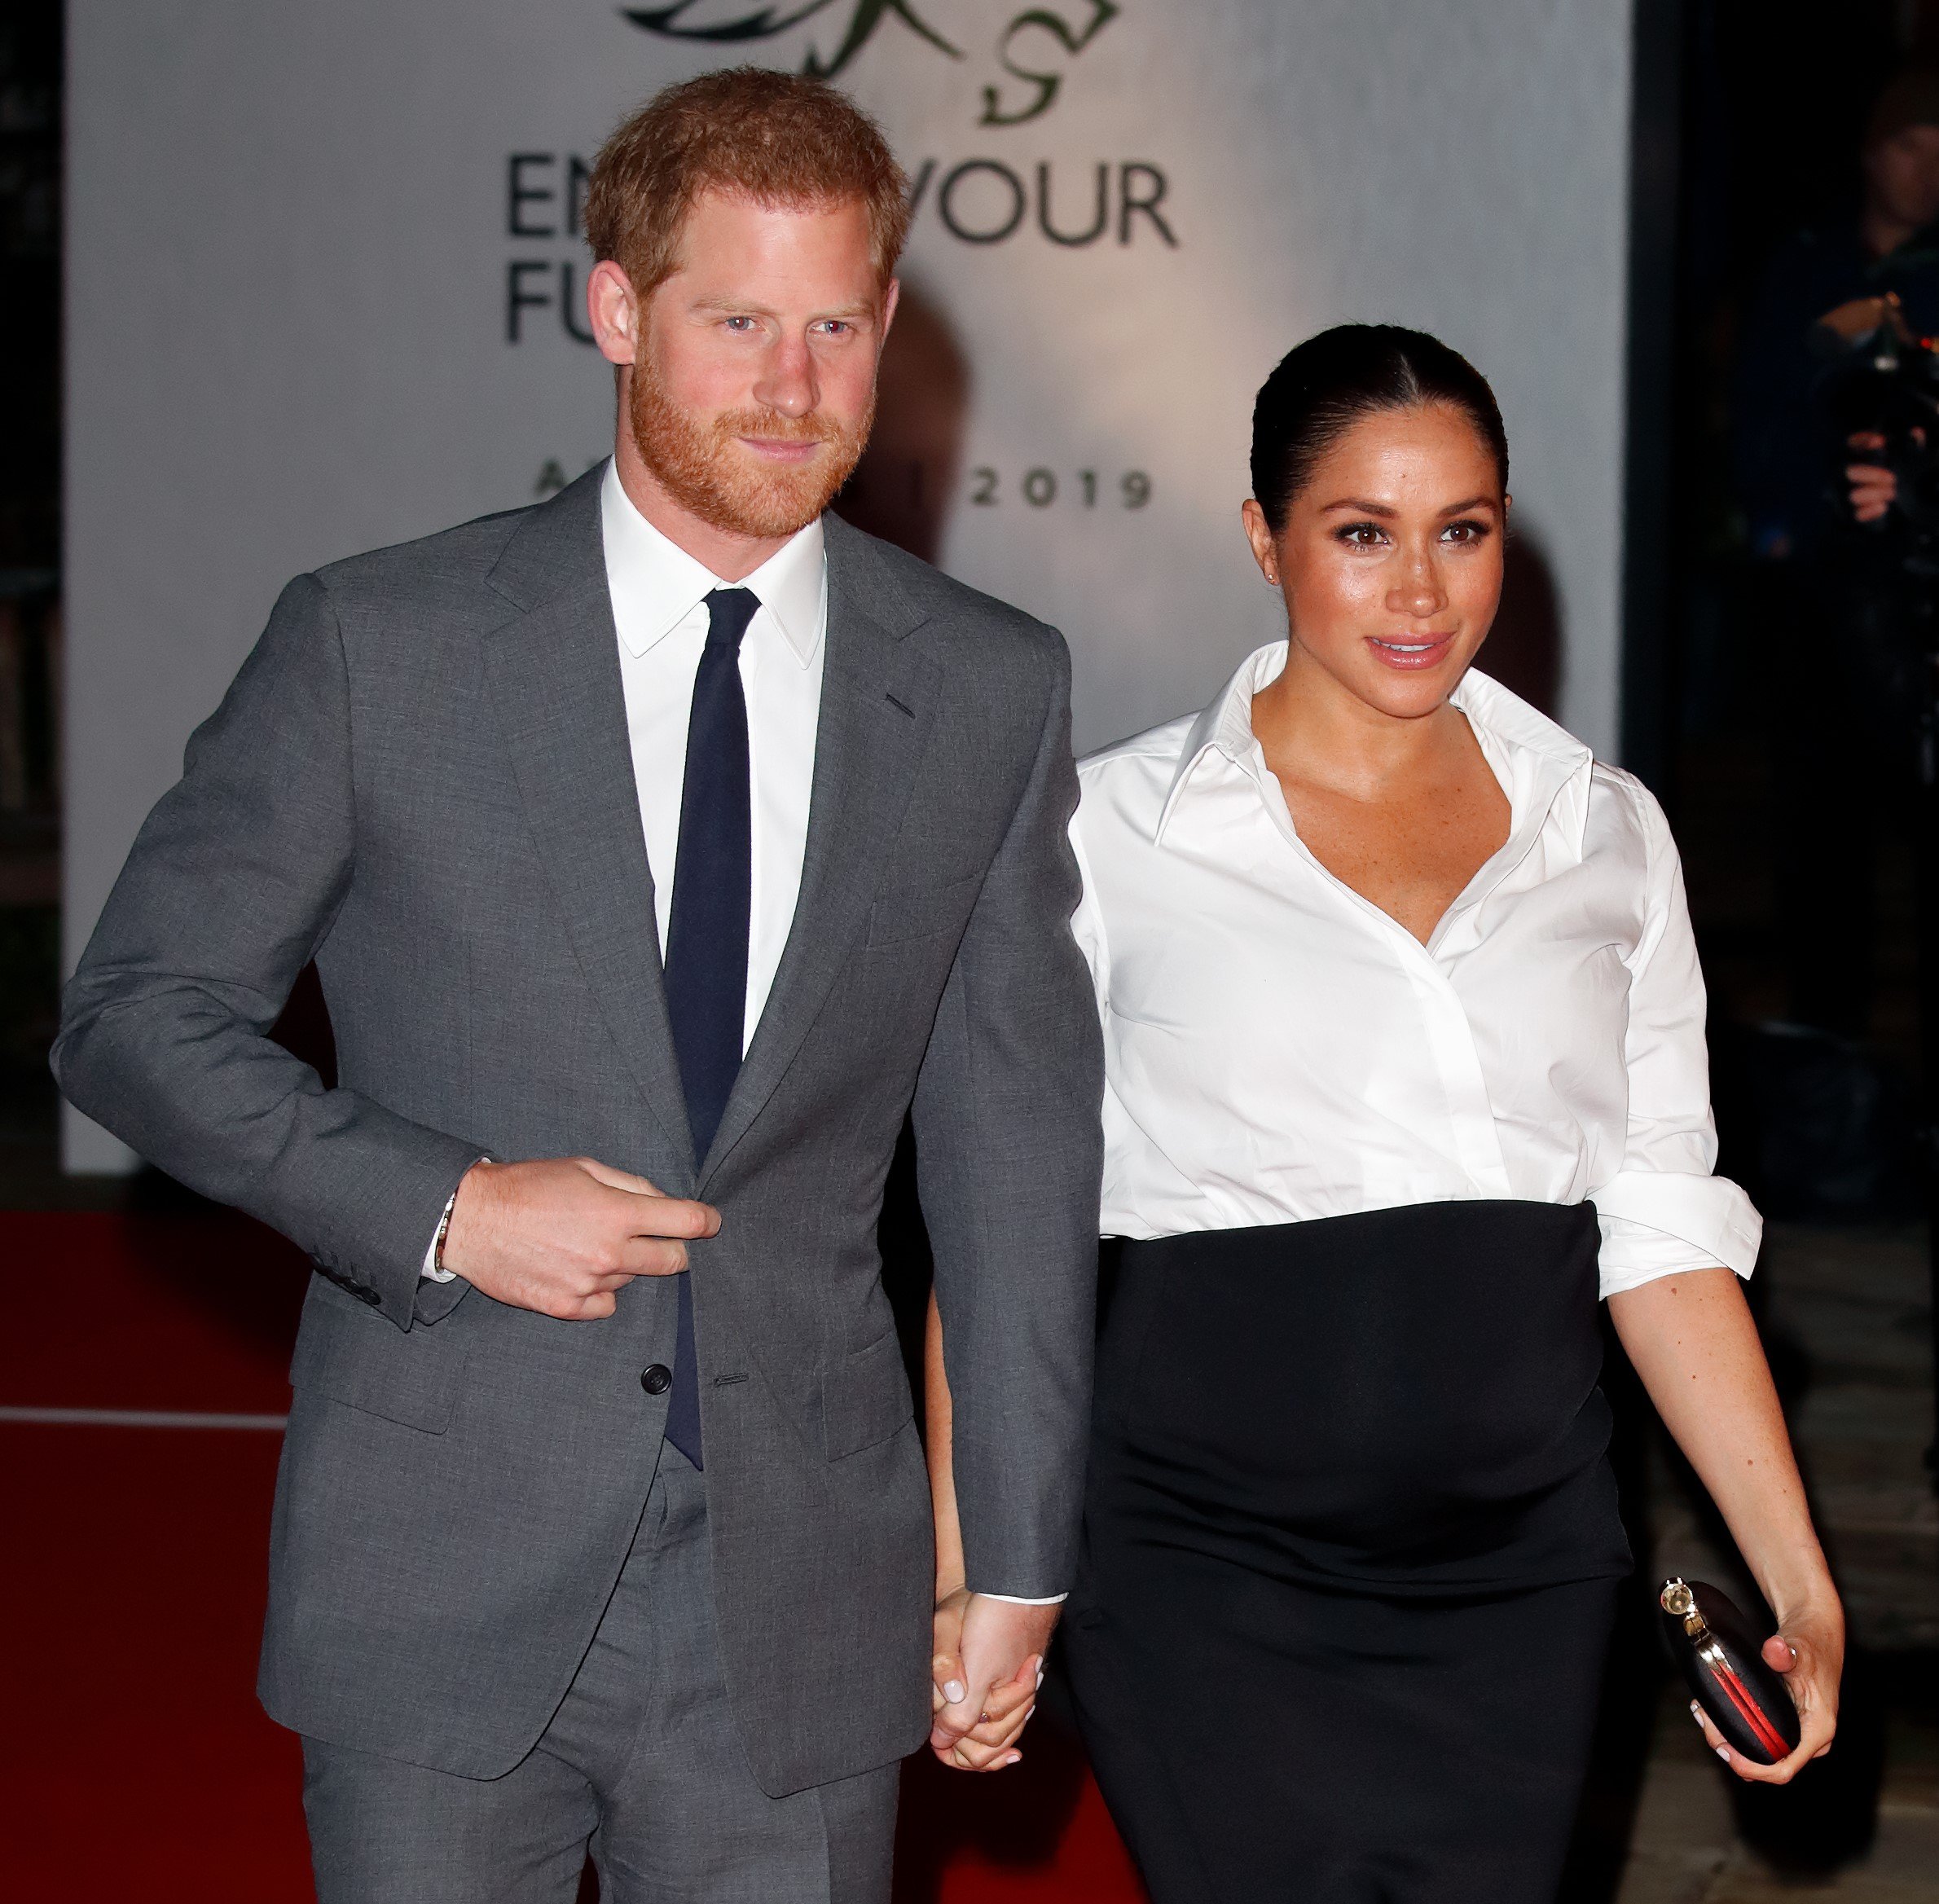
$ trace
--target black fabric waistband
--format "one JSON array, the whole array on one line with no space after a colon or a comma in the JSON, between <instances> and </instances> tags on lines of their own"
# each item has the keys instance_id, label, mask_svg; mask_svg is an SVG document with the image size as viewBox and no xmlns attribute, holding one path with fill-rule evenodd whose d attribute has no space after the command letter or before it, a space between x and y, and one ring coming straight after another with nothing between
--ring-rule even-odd
<instances>
[{"instance_id":1,"label":"black fabric waistband","mask_svg":"<svg viewBox=\"0 0 1939 1904\"><path fill-rule=\"evenodd\" d=\"M1283 1224L1200 1231L1152 1239L1124 1239L1119 1247L1125 1265L1179 1267L1196 1264L1267 1267L1275 1264L1311 1267L1346 1264L1394 1254L1481 1247L1541 1254L1565 1255L1598 1247L1600 1233L1593 1203L1560 1205L1523 1200L1493 1199L1430 1202Z\"/></svg>"},{"instance_id":2,"label":"black fabric waistband","mask_svg":"<svg viewBox=\"0 0 1939 1904\"><path fill-rule=\"evenodd\" d=\"M1099 1361L1093 1505L1141 1518L1157 1537L1185 1541L1311 1581L1379 1585L1397 1591L1483 1591L1628 1571L1605 1462L1610 1417L1597 1385L1602 1357L1596 1268L1599 1235L1594 1207L1502 1201L1409 1206L1303 1223L1182 1235L1123 1245Z\"/></svg>"}]
</instances>

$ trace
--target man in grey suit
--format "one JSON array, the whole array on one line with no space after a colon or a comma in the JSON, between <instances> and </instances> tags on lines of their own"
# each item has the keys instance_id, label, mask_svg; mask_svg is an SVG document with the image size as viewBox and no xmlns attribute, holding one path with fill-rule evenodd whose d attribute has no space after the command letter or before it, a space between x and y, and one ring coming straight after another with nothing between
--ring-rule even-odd
<instances>
[{"instance_id":1,"label":"man in grey suit","mask_svg":"<svg viewBox=\"0 0 1939 1904\"><path fill-rule=\"evenodd\" d=\"M822 513L864 444L906 218L904 179L873 125L826 87L745 69L671 88L620 129L600 156L588 204L591 321L618 385L615 457L547 502L298 578L140 835L69 989L55 1066L69 1097L178 1179L275 1225L313 1257L274 1522L262 1698L305 1741L306 1803L323 1904L571 1899L589 1847L609 1900L885 1900L898 1763L929 1731L932 1548L923 1460L873 1237L892 1150L911 1105L955 1401L954 1467L971 1587L962 1694L939 1722L971 1765L980 1701L1028 1678L1072 1572L1088 1400L1102 1065L1072 912L1067 655L1056 633ZM335 1088L268 1037L300 969L314 958L336 1031Z\"/></svg>"}]
</instances>

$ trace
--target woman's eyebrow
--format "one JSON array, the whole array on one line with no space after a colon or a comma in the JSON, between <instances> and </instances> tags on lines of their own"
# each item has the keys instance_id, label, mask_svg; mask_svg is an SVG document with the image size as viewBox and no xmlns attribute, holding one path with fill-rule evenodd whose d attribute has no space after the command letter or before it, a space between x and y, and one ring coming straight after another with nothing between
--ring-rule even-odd
<instances>
[{"instance_id":1,"label":"woman's eyebrow","mask_svg":"<svg viewBox=\"0 0 1939 1904\"><path fill-rule=\"evenodd\" d=\"M1349 512L1378 517L1392 519L1400 513L1396 508L1366 499L1348 498L1325 505L1320 512ZM1478 509L1497 510L1500 505L1493 496L1483 494L1445 506L1438 513L1444 517L1449 517Z\"/></svg>"}]
</instances>

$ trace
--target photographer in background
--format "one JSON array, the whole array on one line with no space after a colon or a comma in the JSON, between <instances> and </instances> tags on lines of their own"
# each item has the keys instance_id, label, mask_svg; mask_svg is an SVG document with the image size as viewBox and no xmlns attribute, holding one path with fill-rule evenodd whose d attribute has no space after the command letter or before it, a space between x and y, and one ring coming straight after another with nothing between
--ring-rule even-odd
<instances>
[{"instance_id":1,"label":"photographer in background","mask_svg":"<svg viewBox=\"0 0 1939 1904\"><path fill-rule=\"evenodd\" d=\"M1910 574L1890 512L1892 471L1866 460L1886 452L1882 435L1853 404L1845 363L1864 323L1831 338L1820 322L1840 308L1890 297L1911 334L1939 332L1939 73L1906 72L1885 87L1871 115L1861 152L1860 200L1849 219L1797 234L1774 257L1746 323L1733 402L1732 461L1751 549L1749 623L1768 662L1779 814L1778 910L1787 965L1792 1020L1851 1036L1867 1032L1872 1005L1875 922L1873 840L1880 805L1909 785L1915 758L1920 596L1931 584Z\"/></svg>"}]
</instances>

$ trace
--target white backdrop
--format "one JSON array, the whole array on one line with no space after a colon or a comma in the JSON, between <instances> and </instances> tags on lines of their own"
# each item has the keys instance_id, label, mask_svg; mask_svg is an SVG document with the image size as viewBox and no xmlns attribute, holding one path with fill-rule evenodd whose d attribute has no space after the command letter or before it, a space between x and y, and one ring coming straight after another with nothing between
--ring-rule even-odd
<instances>
[{"instance_id":1,"label":"white backdrop","mask_svg":"<svg viewBox=\"0 0 1939 1904\"><path fill-rule=\"evenodd\" d=\"M1202 702L1239 655L1277 630L1239 534L1251 394L1281 353L1317 328L1348 318L1418 324L1466 350L1494 380L1508 420L1522 542L1562 628L1557 713L1604 753L1616 740L1630 0L692 0L624 9L608 0L327 0L302 7L233 0L69 0L66 901L68 959L77 956L143 814L177 773L186 733L214 704L288 575L338 556L523 502L604 454L612 432L608 372L570 330L586 261L574 226L583 165L622 112L664 81L734 59L826 67L860 34L837 78L883 121L920 191L905 278L912 301L886 370L882 431L857 510L930 549L944 568L1059 623L1074 646L1080 748ZM69 1167L121 1168L128 1156L92 1125L70 1117Z\"/></svg>"}]
</instances>

